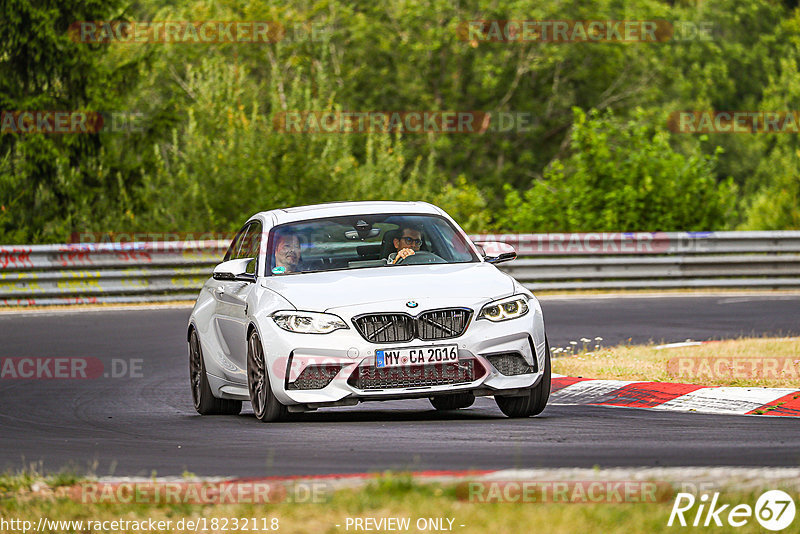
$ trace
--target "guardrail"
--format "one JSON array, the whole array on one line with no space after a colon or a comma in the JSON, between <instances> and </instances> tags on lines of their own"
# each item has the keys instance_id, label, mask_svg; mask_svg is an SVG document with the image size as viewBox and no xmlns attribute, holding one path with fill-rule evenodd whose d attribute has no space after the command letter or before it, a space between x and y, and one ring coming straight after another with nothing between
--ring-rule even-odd
<instances>
[{"instance_id":1,"label":"guardrail","mask_svg":"<svg viewBox=\"0 0 800 534\"><path fill-rule=\"evenodd\" d=\"M132 302L154 302L170 300L195 300L198 292L224 254L230 242L214 240L210 241L107 243L82 243L78 244L10 246L0 247L0 305L39 305Z\"/></svg>"},{"instance_id":2,"label":"guardrail","mask_svg":"<svg viewBox=\"0 0 800 534\"><path fill-rule=\"evenodd\" d=\"M474 241L501 241L515 246L519 259L499 266L533 290L669 288L800 288L800 231L774 232L666 232L543 234L484 234L471 236ZM228 241L208 241L112 243L10 246L0 247L0 306L193 300L228 246Z\"/></svg>"},{"instance_id":3,"label":"guardrail","mask_svg":"<svg viewBox=\"0 0 800 534\"><path fill-rule=\"evenodd\" d=\"M753 288L772 289L800 287L800 231L758 231L754 232L661 232L546 234L488 234L471 237L476 241L500 241L514 245L521 259L503 265L504 269L532 290L714 288Z\"/></svg>"}]
</instances>

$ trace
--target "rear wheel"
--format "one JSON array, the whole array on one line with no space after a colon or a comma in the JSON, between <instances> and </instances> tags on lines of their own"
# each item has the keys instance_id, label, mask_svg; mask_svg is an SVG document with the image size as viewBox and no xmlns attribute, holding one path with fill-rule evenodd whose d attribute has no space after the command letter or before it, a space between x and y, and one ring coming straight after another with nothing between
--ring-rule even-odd
<instances>
[{"instance_id":1,"label":"rear wheel","mask_svg":"<svg viewBox=\"0 0 800 534\"><path fill-rule=\"evenodd\" d=\"M528 393L522 396L496 396L495 400L499 408L506 416L514 418L534 416L542 412L546 405L549 398L551 383L551 367L549 346L549 342L545 338L545 354L544 373L539 383L535 386L529 389Z\"/></svg>"},{"instance_id":2,"label":"rear wheel","mask_svg":"<svg viewBox=\"0 0 800 534\"><path fill-rule=\"evenodd\" d=\"M190 380L195 410L202 415L237 415L241 412L242 402L238 400L217 398L212 393L207 376L202 351L197 333L193 328L190 335L189 350L189 362Z\"/></svg>"},{"instance_id":3,"label":"rear wheel","mask_svg":"<svg viewBox=\"0 0 800 534\"><path fill-rule=\"evenodd\" d=\"M460 393L458 394L437 396L428 398L436 410L443 411L455 410L470 407L476 399L472 393Z\"/></svg>"},{"instance_id":4,"label":"rear wheel","mask_svg":"<svg viewBox=\"0 0 800 534\"><path fill-rule=\"evenodd\" d=\"M264 356L263 347L257 332L253 330L248 339L248 372L248 389L254 414L259 421L264 422L278 421L285 418L288 412L287 407L280 403L271 391L270 383Z\"/></svg>"}]
</instances>

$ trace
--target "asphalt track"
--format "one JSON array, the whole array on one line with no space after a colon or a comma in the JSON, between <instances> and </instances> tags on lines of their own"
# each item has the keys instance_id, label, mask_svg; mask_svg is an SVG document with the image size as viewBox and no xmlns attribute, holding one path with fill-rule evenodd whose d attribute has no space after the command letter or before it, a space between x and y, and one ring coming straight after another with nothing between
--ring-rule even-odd
<instances>
[{"instance_id":1,"label":"asphalt track","mask_svg":"<svg viewBox=\"0 0 800 534\"><path fill-rule=\"evenodd\" d=\"M523 420L505 419L490 399L478 399L474 407L456 414L434 413L426 400L367 404L298 415L293 422L258 424L247 406L239 417L199 417L193 410L188 384L185 327L189 309L152 309L129 311L97 311L37 314L0 314L0 357L95 357L109 367L112 359L141 359L141 376L87 380L0 380L0 471L34 464L37 469L52 472L65 468L102 475L179 475L187 471L200 475L261 476L380 471L386 469L497 469L515 467L708 466L800 466L799 423L798 419L689 414L616 408L550 405L540 417ZM551 345L562 345L582 337L604 337L604 344L653 341L662 342L727 338L741 335L800 334L800 295L783 296L548 299L542 301Z\"/></svg>"}]
</instances>

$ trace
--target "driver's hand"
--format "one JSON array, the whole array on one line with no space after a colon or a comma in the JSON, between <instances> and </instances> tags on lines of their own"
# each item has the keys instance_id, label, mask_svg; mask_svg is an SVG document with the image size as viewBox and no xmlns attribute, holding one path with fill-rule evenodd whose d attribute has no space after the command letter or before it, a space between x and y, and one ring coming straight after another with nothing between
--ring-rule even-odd
<instances>
[{"instance_id":1,"label":"driver's hand","mask_svg":"<svg viewBox=\"0 0 800 534\"><path fill-rule=\"evenodd\" d=\"M415 254L414 250L410 248L404 248L399 251L398 252L393 262L393 264L395 264L399 261L408 257Z\"/></svg>"}]
</instances>

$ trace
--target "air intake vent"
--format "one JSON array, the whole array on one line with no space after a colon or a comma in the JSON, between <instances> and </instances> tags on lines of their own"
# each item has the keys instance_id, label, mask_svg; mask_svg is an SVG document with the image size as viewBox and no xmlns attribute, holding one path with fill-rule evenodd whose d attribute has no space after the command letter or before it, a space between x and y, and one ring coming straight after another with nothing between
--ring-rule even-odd
<instances>
[{"instance_id":1,"label":"air intake vent","mask_svg":"<svg viewBox=\"0 0 800 534\"><path fill-rule=\"evenodd\" d=\"M423 340L433 340L446 339L458 337L463 334L468 324L471 314L471 310L463 308L451 309L429 311L421 314L417 319L417 333L419 338Z\"/></svg>"},{"instance_id":2,"label":"air intake vent","mask_svg":"<svg viewBox=\"0 0 800 534\"><path fill-rule=\"evenodd\" d=\"M451 308L446 309L427 311L415 317L403 313L387 314L370 314L357 317L353 320L357 330L363 338L372 343L401 342L408 341L417 338L428 341L456 338L462 335L466 329L472 314L472 310L467 308Z\"/></svg>"},{"instance_id":3,"label":"air intake vent","mask_svg":"<svg viewBox=\"0 0 800 534\"><path fill-rule=\"evenodd\" d=\"M376 390L458 384L473 382L485 374L485 368L475 359L470 358L453 363L418 366L382 368L377 368L373 365L363 365L357 368L348 379L348 383L355 388L363 390Z\"/></svg>"},{"instance_id":4,"label":"air intake vent","mask_svg":"<svg viewBox=\"0 0 800 534\"><path fill-rule=\"evenodd\" d=\"M537 372L536 365L529 365L521 354L516 352L496 354L486 356L487 360L502 374L507 376L511 376L534 373Z\"/></svg>"},{"instance_id":5,"label":"air intake vent","mask_svg":"<svg viewBox=\"0 0 800 534\"><path fill-rule=\"evenodd\" d=\"M402 341L409 341L413 339L415 330L413 318L405 314L371 314L358 317L354 321L355 326L361 335L368 341L375 343L393 342Z\"/></svg>"},{"instance_id":6,"label":"air intake vent","mask_svg":"<svg viewBox=\"0 0 800 534\"><path fill-rule=\"evenodd\" d=\"M287 388L291 390L312 390L321 389L327 386L339 372L343 366L338 364L327 364L325 365L310 365L305 368L294 382L289 382Z\"/></svg>"}]
</instances>

